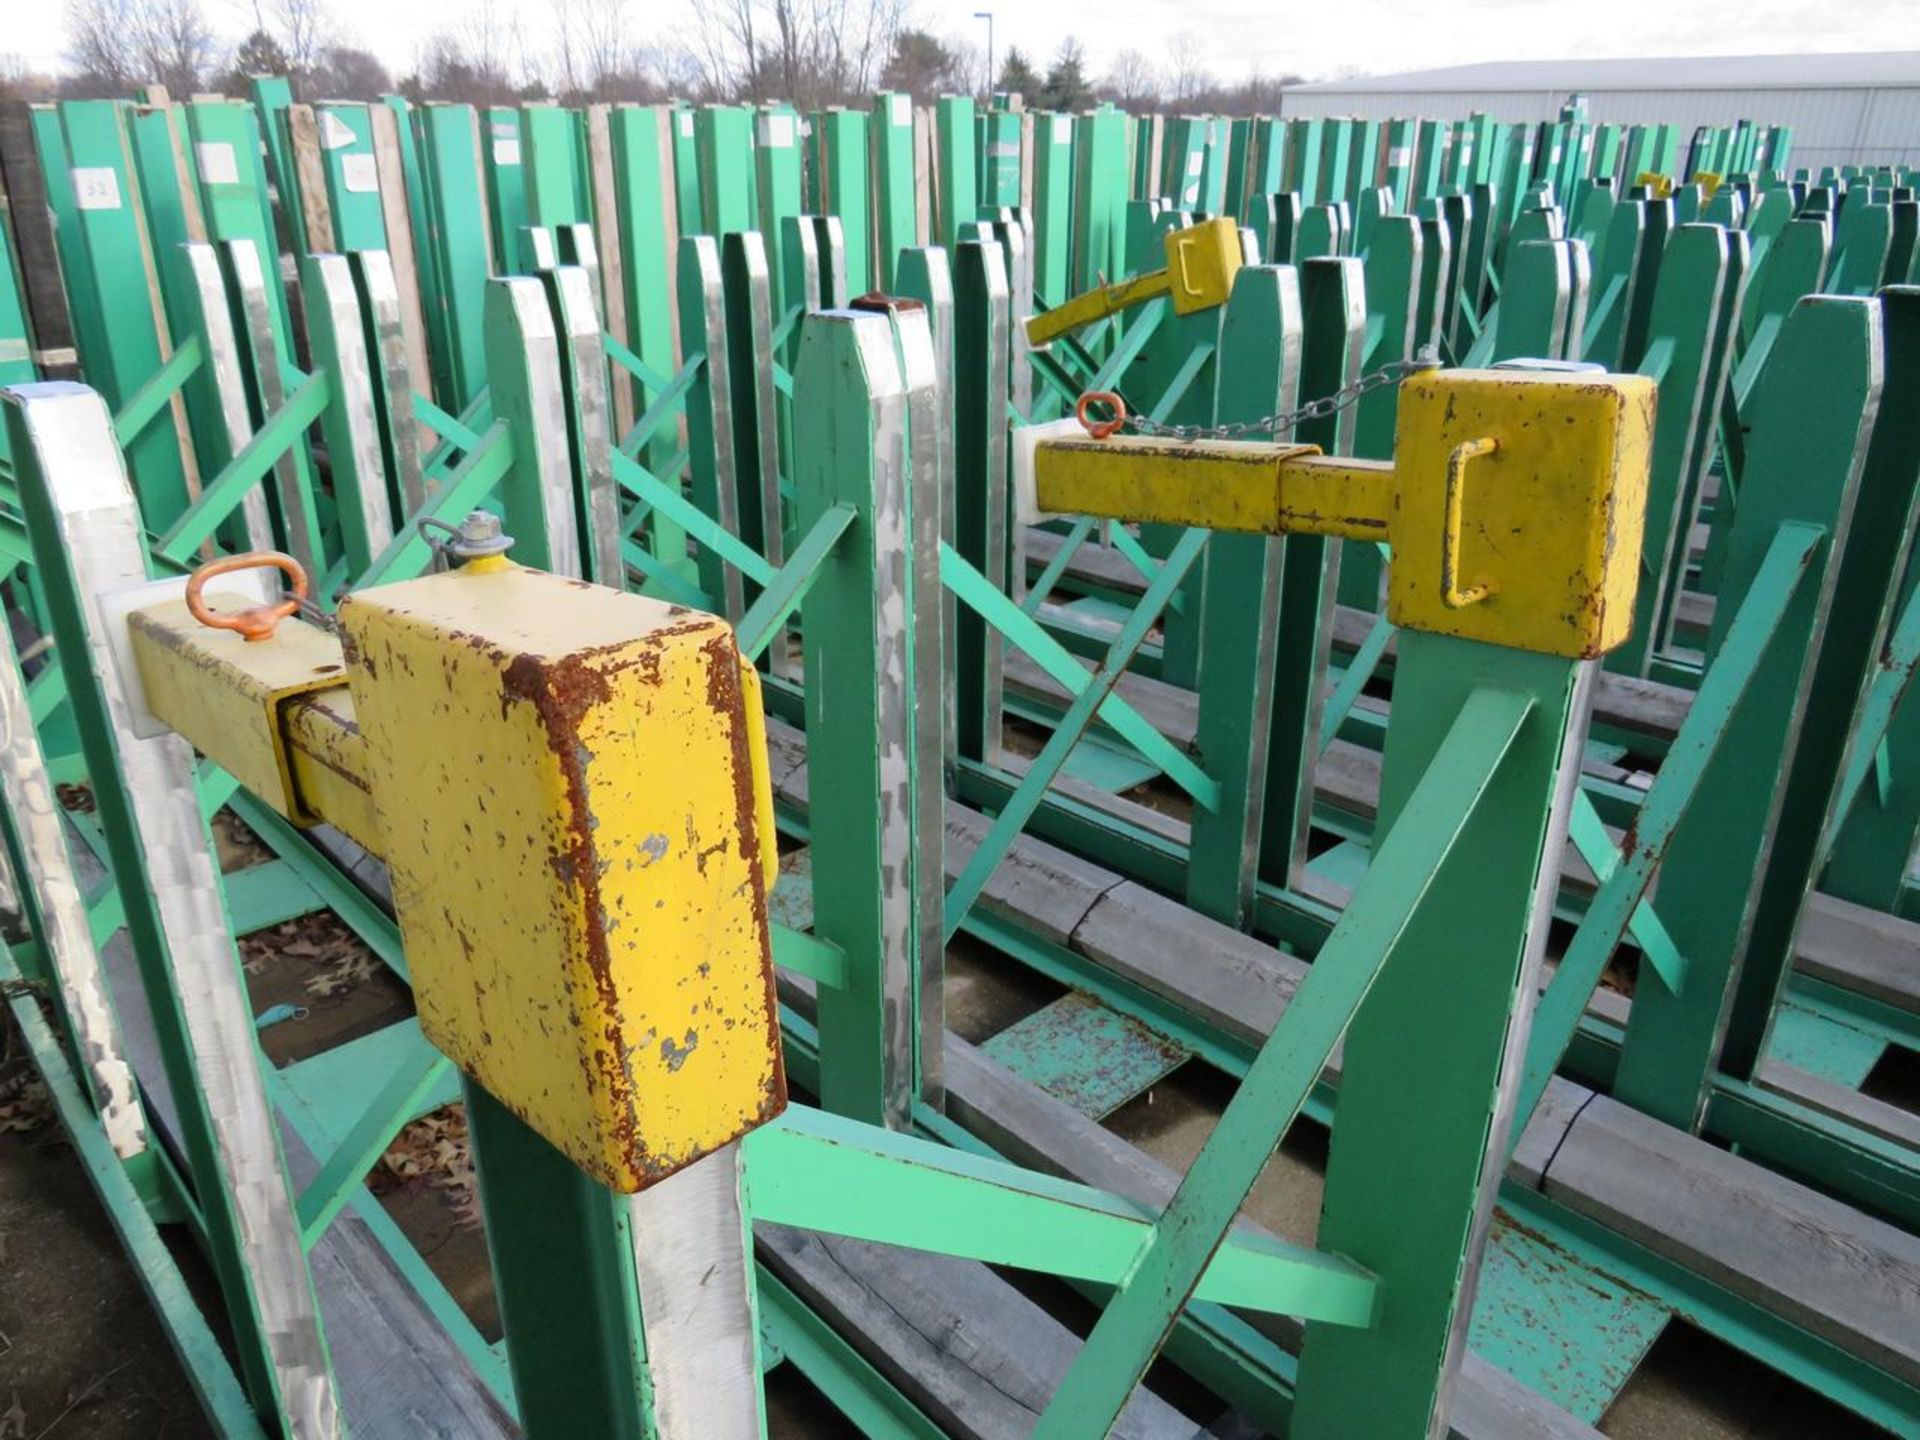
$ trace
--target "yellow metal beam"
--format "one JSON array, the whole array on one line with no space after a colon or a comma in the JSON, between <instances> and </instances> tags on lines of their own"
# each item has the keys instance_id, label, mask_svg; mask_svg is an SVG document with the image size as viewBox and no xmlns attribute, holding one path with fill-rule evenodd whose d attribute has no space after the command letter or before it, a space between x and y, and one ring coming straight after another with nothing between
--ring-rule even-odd
<instances>
[{"instance_id":1,"label":"yellow metal beam","mask_svg":"<svg viewBox=\"0 0 1920 1440\"><path fill-rule=\"evenodd\" d=\"M292 698L346 685L345 663L337 638L296 618L282 622L271 644L251 643L234 631L210 629L188 613L184 600L173 600L135 612L129 618L134 653L149 709L278 812L299 824L312 825L321 817L301 809L280 717L282 704Z\"/></svg>"},{"instance_id":2,"label":"yellow metal beam","mask_svg":"<svg viewBox=\"0 0 1920 1440\"><path fill-rule=\"evenodd\" d=\"M1118 436L1105 440L1067 439L1043 443L1036 452L1035 481L1039 506L1054 512L1090 513L1131 522L1195 525L1210 529L1260 533L1308 533L1378 541L1387 537L1393 475L1390 463L1327 458L1315 447L1224 441L1200 444L1145 437Z\"/></svg>"},{"instance_id":3,"label":"yellow metal beam","mask_svg":"<svg viewBox=\"0 0 1920 1440\"><path fill-rule=\"evenodd\" d=\"M1387 542L1391 550L1387 615L1398 625L1547 653L1591 658L1622 644L1630 631L1644 517L1656 388L1646 377L1516 370L1428 371L1403 381L1395 455L1392 463L1331 459L1308 447L1212 440L1187 442L1126 436L1041 441L1035 452L1035 494L1042 510L1258 533L1308 533Z\"/></svg>"},{"instance_id":4,"label":"yellow metal beam","mask_svg":"<svg viewBox=\"0 0 1920 1440\"><path fill-rule=\"evenodd\" d=\"M1220 218L1170 231L1164 237L1166 267L1088 291L1027 321L1028 342L1039 346L1161 294L1170 297L1175 313L1185 315L1225 304L1243 259L1238 226L1231 218Z\"/></svg>"},{"instance_id":5,"label":"yellow metal beam","mask_svg":"<svg viewBox=\"0 0 1920 1440\"><path fill-rule=\"evenodd\" d=\"M388 863L422 1028L432 1042L564 1154L615 1190L636 1191L711 1153L777 1114L786 1104L766 907L776 847L756 683L721 618L489 559L446 574L352 594L337 616L342 639L295 619L257 643L200 625L177 600L134 613L129 626L150 710L292 821L334 824Z\"/></svg>"}]
</instances>

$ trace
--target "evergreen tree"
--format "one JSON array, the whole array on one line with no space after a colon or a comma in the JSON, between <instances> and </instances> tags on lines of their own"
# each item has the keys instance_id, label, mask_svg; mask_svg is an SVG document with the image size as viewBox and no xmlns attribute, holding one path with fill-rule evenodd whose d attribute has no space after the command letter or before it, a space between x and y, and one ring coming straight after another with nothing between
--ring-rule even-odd
<instances>
[{"instance_id":1,"label":"evergreen tree","mask_svg":"<svg viewBox=\"0 0 1920 1440\"><path fill-rule=\"evenodd\" d=\"M1031 102L1036 101L1044 89L1042 78L1019 49L1013 46L1006 54L999 77L994 89L998 92L1021 95Z\"/></svg>"},{"instance_id":2,"label":"evergreen tree","mask_svg":"<svg viewBox=\"0 0 1920 1440\"><path fill-rule=\"evenodd\" d=\"M1057 112L1073 112L1089 108L1094 100L1092 88L1084 72L1084 54L1078 42L1070 38L1062 44L1040 90L1040 109Z\"/></svg>"}]
</instances>

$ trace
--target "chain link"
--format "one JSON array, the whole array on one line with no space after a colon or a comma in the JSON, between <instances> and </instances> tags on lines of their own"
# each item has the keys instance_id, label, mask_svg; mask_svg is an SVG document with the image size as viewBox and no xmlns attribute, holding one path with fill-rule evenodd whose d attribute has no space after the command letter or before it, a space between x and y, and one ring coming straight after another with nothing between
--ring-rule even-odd
<instances>
[{"instance_id":1,"label":"chain link","mask_svg":"<svg viewBox=\"0 0 1920 1440\"><path fill-rule=\"evenodd\" d=\"M1325 418L1351 406L1371 391L1399 383L1413 374L1440 366L1438 350L1430 345L1424 347L1410 360L1392 362L1359 378L1336 391L1294 409L1248 421L1206 425L1167 424L1129 410L1122 428L1140 435L1174 440L1275 438L1302 422Z\"/></svg>"}]
</instances>

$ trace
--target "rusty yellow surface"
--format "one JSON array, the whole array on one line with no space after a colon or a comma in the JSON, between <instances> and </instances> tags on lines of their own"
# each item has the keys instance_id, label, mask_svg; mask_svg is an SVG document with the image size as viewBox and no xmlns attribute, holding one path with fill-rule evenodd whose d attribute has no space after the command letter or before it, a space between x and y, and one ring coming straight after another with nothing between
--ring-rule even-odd
<instances>
[{"instance_id":1,"label":"rusty yellow surface","mask_svg":"<svg viewBox=\"0 0 1920 1440\"><path fill-rule=\"evenodd\" d=\"M1656 388L1646 377L1557 372L1429 370L1403 381L1392 464L1325 457L1308 447L1225 440L1178 441L1129 436L1041 441L1034 454L1035 497L1043 510L1259 533L1313 533L1389 543L1388 617L1399 625L1545 653L1591 658L1621 644L1630 632L1645 508ZM1451 471L1456 504L1447 503Z\"/></svg>"},{"instance_id":2,"label":"rusty yellow surface","mask_svg":"<svg viewBox=\"0 0 1920 1440\"><path fill-rule=\"evenodd\" d=\"M1237 224L1231 218L1220 218L1170 231L1164 237L1166 267L1086 291L1027 321L1028 343L1040 345L1156 296L1168 295L1176 313L1184 315L1226 304L1243 257Z\"/></svg>"},{"instance_id":3,"label":"rusty yellow surface","mask_svg":"<svg viewBox=\"0 0 1920 1440\"><path fill-rule=\"evenodd\" d=\"M1550 654L1592 658L1618 646L1630 635L1639 570L1657 386L1643 376L1513 371L1433 371L1413 374L1402 384L1394 460L1396 497L1389 530L1388 618L1399 625ZM1491 452L1463 463L1457 548L1459 590L1485 586L1486 598L1457 608L1446 603L1447 473L1456 449L1491 439Z\"/></svg>"},{"instance_id":4,"label":"rusty yellow surface","mask_svg":"<svg viewBox=\"0 0 1920 1440\"><path fill-rule=\"evenodd\" d=\"M352 661L355 720L426 1036L566 1155L614 1189L637 1190L754 1128L785 1105L765 904L765 852L776 840L757 813L755 771L734 635L719 618L511 566L459 571L354 594L338 615Z\"/></svg>"},{"instance_id":5,"label":"rusty yellow surface","mask_svg":"<svg viewBox=\"0 0 1920 1440\"><path fill-rule=\"evenodd\" d=\"M303 813L334 826L377 856L385 852L366 772L365 746L357 725L355 704L350 689L341 687L302 695L281 708L282 729L296 795Z\"/></svg>"},{"instance_id":6,"label":"rusty yellow surface","mask_svg":"<svg viewBox=\"0 0 1920 1440\"><path fill-rule=\"evenodd\" d=\"M1103 440L1067 439L1042 443L1035 452L1035 490L1040 509L1061 513L1090 513L1134 522L1197 525L1212 529L1266 533L1318 533L1363 540L1385 540L1392 492L1391 465L1323 457L1315 447L1226 440L1198 444L1150 437L1118 436Z\"/></svg>"},{"instance_id":7,"label":"rusty yellow surface","mask_svg":"<svg viewBox=\"0 0 1920 1440\"><path fill-rule=\"evenodd\" d=\"M279 718L281 707L293 697L345 684L342 650L335 636L296 618L283 621L271 641L251 644L236 632L209 628L188 614L184 600L172 600L135 612L128 617L134 654L151 711L233 775L240 783L287 818L310 825L315 817L301 810Z\"/></svg>"},{"instance_id":8,"label":"rusty yellow surface","mask_svg":"<svg viewBox=\"0 0 1920 1440\"><path fill-rule=\"evenodd\" d=\"M1182 315L1224 305L1231 293L1233 282L1244 259L1237 222L1229 218L1216 218L1168 232L1163 240L1170 281L1169 290L1175 311Z\"/></svg>"}]
</instances>

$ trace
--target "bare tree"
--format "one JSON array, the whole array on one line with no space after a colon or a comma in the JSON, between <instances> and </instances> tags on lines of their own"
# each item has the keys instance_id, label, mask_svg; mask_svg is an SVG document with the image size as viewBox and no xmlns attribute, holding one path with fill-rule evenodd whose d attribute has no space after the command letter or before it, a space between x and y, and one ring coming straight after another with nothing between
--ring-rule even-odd
<instances>
[{"instance_id":1,"label":"bare tree","mask_svg":"<svg viewBox=\"0 0 1920 1440\"><path fill-rule=\"evenodd\" d=\"M139 83L157 83L182 96L195 92L217 69L221 51L197 0L75 0L68 10L69 58L78 72L68 93L122 94Z\"/></svg>"},{"instance_id":2,"label":"bare tree","mask_svg":"<svg viewBox=\"0 0 1920 1440\"><path fill-rule=\"evenodd\" d=\"M218 66L222 51L201 10L198 0L145 0L142 44L144 68L149 77L166 86L171 94L184 98L199 90L204 79L210 77Z\"/></svg>"},{"instance_id":3,"label":"bare tree","mask_svg":"<svg viewBox=\"0 0 1920 1440\"><path fill-rule=\"evenodd\" d=\"M1178 105L1191 105L1202 92L1212 88L1213 81L1204 64L1200 41L1192 31L1177 35L1169 48L1169 100Z\"/></svg>"},{"instance_id":4,"label":"bare tree","mask_svg":"<svg viewBox=\"0 0 1920 1440\"><path fill-rule=\"evenodd\" d=\"M694 0L696 29L691 51L700 67L704 89L711 95L744 100L787 99L804 111L865 96L892 59L905 17L906 0Z\"/></svg>"},{"instance_id":5,"label":"bare tree","mask_svg":"<svg viewBox=\"0 0 1920 1440\"><path fill-rule=\"evenodd\" d=\"M318 69L331 39L332 24L326 8L326 0L267 0L265 15L260 17L261 0L254 0L256 15L279 43L295 74L307 74Z\"/></svg>"},{"instance_id":6,"label":"bare tree","mask_svg":"<svg viewBox=\"0 0 1920 1440\"><path fill-rule=\"evenodd\" d=\"M1137 50L1127 49L1117 55L1102 87L1102 95L1128 111L1150 111L1158 105L1161 97L1161 79L1149 60Z\"/></svg>"}]
</instances>

